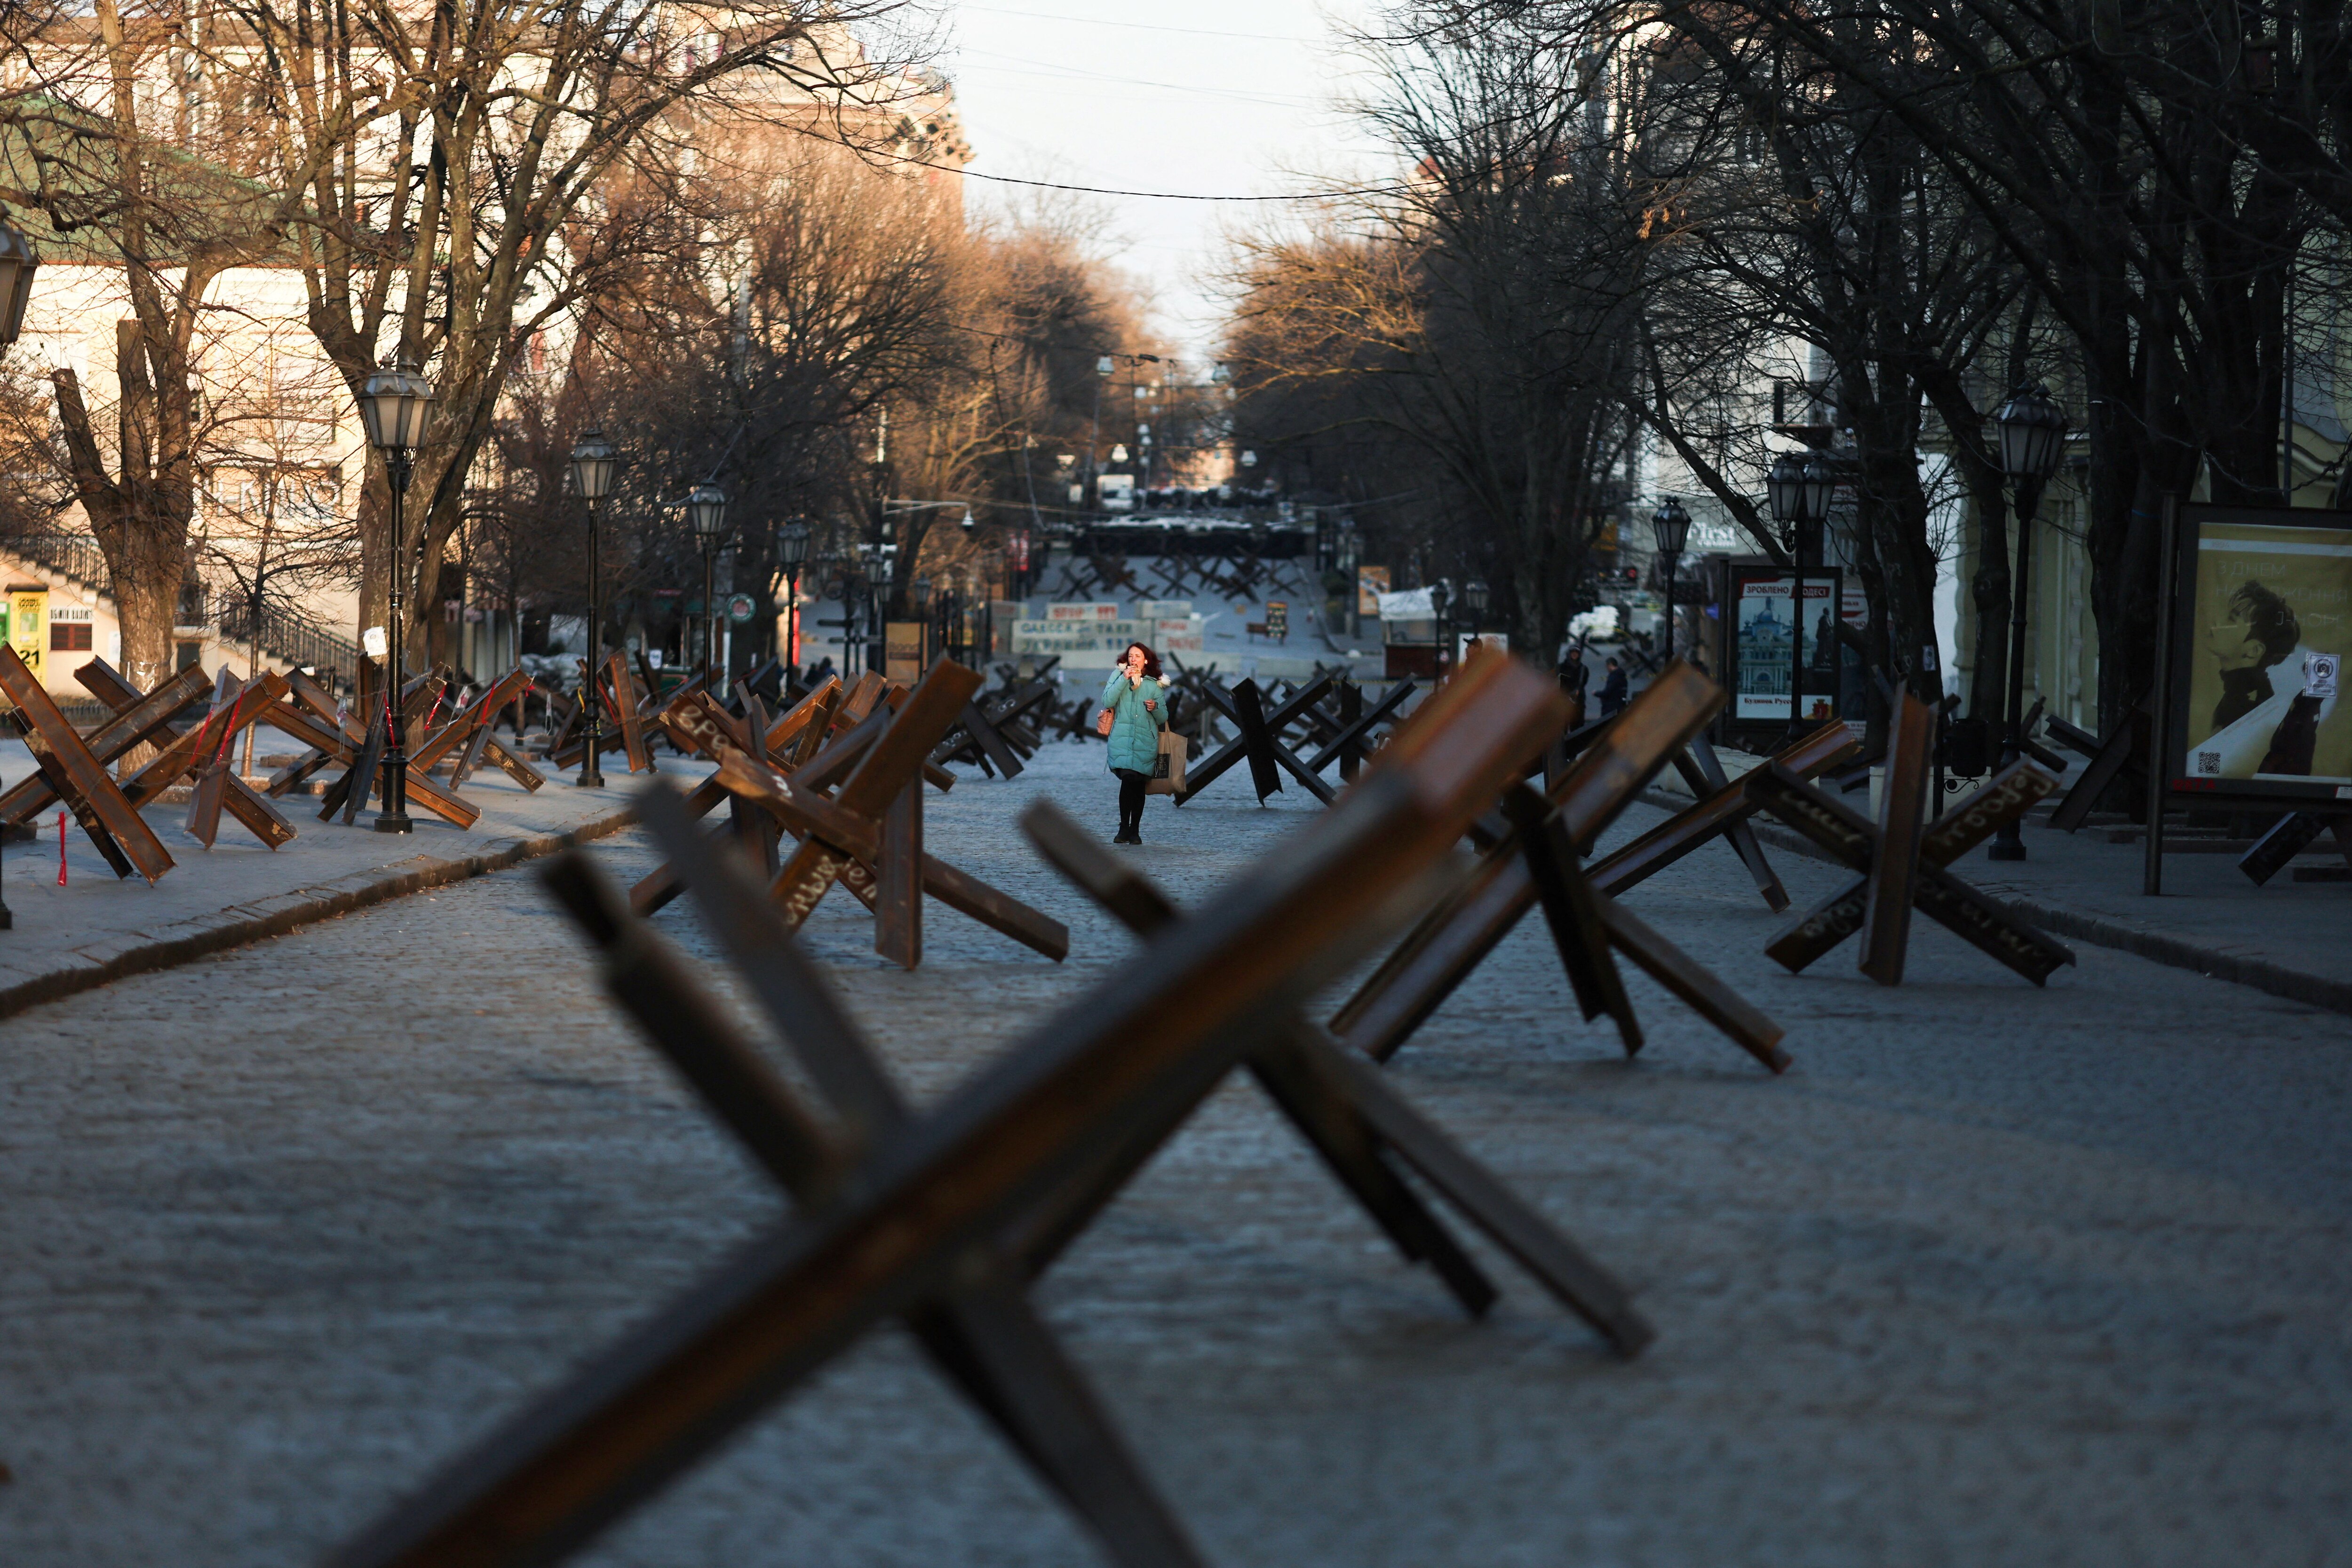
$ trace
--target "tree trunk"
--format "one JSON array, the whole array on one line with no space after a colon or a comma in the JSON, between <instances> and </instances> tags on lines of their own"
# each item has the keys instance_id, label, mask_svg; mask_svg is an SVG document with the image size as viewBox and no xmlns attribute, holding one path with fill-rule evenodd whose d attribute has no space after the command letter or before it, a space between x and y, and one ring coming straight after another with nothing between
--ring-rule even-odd
<instances>
[{"instance_id":1,"label":"tree trunk","mask_svg":"<svg viewBox=\"0 0 2352 1568\"><path fill-rule=\"evenodd\" d=\"M91 426L76 373L60 368L52 374L71 480L109 568L109 585L121 629L123 674L146 687L169 676L173 656L172 638L179 594L187 568L187 509L169 504L173 492L140 473L127 470L120 480L110 475Z\"/></svg>"}]
</instances>

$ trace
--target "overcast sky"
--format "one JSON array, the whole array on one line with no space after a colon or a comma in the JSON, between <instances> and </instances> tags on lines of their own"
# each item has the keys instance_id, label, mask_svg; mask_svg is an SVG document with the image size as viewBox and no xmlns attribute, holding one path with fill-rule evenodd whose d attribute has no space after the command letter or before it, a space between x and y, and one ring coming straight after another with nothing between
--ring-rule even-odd
<instances>
[{"instance_id":1,"label":"overcast sky","mask_svg":"<svg viewBox=\"0 0 2352 1568\"><path fill-rule=\"evenodd\" d=\"M948 49L940 63L953 79L977 174L1061 181L1086 185L1202 195L1269 195L1298 190L1320 175L1356 180L1380 166L1380 154L1343 110L1344 99L1360 76L1339 26L1373 15L1370 0L1193 0L1184 6L1148 5L1138 0L935 0ZM1120 262L1147 280L1162 322L1197 353L1210 346L1218 315L1213 274L1223 265L1225 232L1271 216L1263 205L1102 197L1123 247ZM973 179L965 195L976 213L1004 198L1009 189Z\"/></svg>"}]
</instances>

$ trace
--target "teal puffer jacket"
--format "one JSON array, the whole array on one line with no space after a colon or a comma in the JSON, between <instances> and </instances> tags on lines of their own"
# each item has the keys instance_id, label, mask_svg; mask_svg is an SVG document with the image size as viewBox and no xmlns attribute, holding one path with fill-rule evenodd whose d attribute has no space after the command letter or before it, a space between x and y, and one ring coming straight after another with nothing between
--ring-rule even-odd
<instances>
[{"instance_id":1,"label":"teal puffer jacket","mask_svg":"<svg viewBox=\"0 0 2352 1568\"><path fill-rule=\"evenodd\" d=\"M1139 685L1131 686L1124 669L1115 669L1103 689L1100 706L1113 710L1114 721L1108 745L1108 766L1114 771L1127 769L1150 775L1156 766L1160 732L1167 724L1167 679L1145 678Z\"/></svg>"}]
</instances>

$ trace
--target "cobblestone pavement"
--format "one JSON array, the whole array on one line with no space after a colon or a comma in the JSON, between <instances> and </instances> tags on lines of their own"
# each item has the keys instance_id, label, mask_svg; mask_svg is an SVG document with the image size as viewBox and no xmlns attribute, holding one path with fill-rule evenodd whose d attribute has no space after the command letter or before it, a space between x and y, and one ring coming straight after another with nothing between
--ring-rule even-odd
<instances>
[{"instance_id":1,"label":"cobblestone pavement","mask_svg":"<svg viewBox=\"0 0 2352 1568\"><path fill-rule=\"evenodd\" d=\"M1661 1335L1643 1359L1620 1364L1498 1259L1507 1297L1486 1323L1465 1322L1427 1274L1402 1268L1247 1086L1231 1085L1047 1279L1041 1297L1214 1563L1237 1565L2315 1563L2352 1562L2352 1184L2347 1019L2095 947L2039 994L1929 927L1901 991L1870 985L1843 956L1791 978L1759 955L1769 917L1725 849L1713 847L1634 893L1633 905L1788 1024L1798 1067L1777 1081L1637 979L1653 1043L1635 1064L1572 1016L1537 926L1523 930L1391 1068L1412 1096L1629 1279ZM527 870L485 878L0 1022L0 1563L193 1567L310 1563L451 1451L688 1282L780 1205L599 996L579 946ZM638 1565L1084 1564L1096 1560L1060 1513L895 1333L879 1335L601 1544L591 1562ZM1043 790L1109 831L1113 799L1095 751L1070 745L1012 784L971 779L930 812L933 849L1071 921L1079 952L1057 968L934 906L927 966L904 975L872 959L866 918L837 894L810 936L919 1092L938 1093L1034 1016L1133 951L1034 861L1009 826L1017 805ZM1236 781L1178 812L1153 802L1140 858L1178 891L1197 895L1305 817L1295 797L1261 812ZM1778 855L1799 898L1826 890L1829 868ZM632 836L592 851L623 876L651 864ZM683 908L661 921L692 952L709 952Z\"/></svg>"}]
</instances>

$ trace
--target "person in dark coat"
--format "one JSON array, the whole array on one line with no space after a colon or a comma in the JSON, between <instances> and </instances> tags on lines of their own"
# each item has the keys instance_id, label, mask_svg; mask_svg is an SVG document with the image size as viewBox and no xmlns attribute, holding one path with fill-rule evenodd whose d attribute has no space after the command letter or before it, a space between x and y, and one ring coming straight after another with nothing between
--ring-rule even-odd
<instances>
[{"instance_id":1,"label":"person in dark coat","mask_svg":"<svg viewBox=\"0 0 2352 1568\"><path fill-rule=\"evenodd\" d=\"M1571 703L1571 712L1567 728L1572 730L1581 726L1587 718L1587 690L1591 674L1583 662L1583 644L1580 638L1563 657L1558 668L1557 676L1562 690Z\"/></svg>"},{"instance_id":2,"label":"person in dark coat","mask_svg":"<svg viewBox=\"0 0 2352 1568\"><path fill-rule=\"evenodd\" d=\"M1615 658L1606 660L1606 673L1600 695L1601 714L1602 718L1612 717L1624 708L1628 700L1628 677Z\"/></svg>"}]
</instances>

